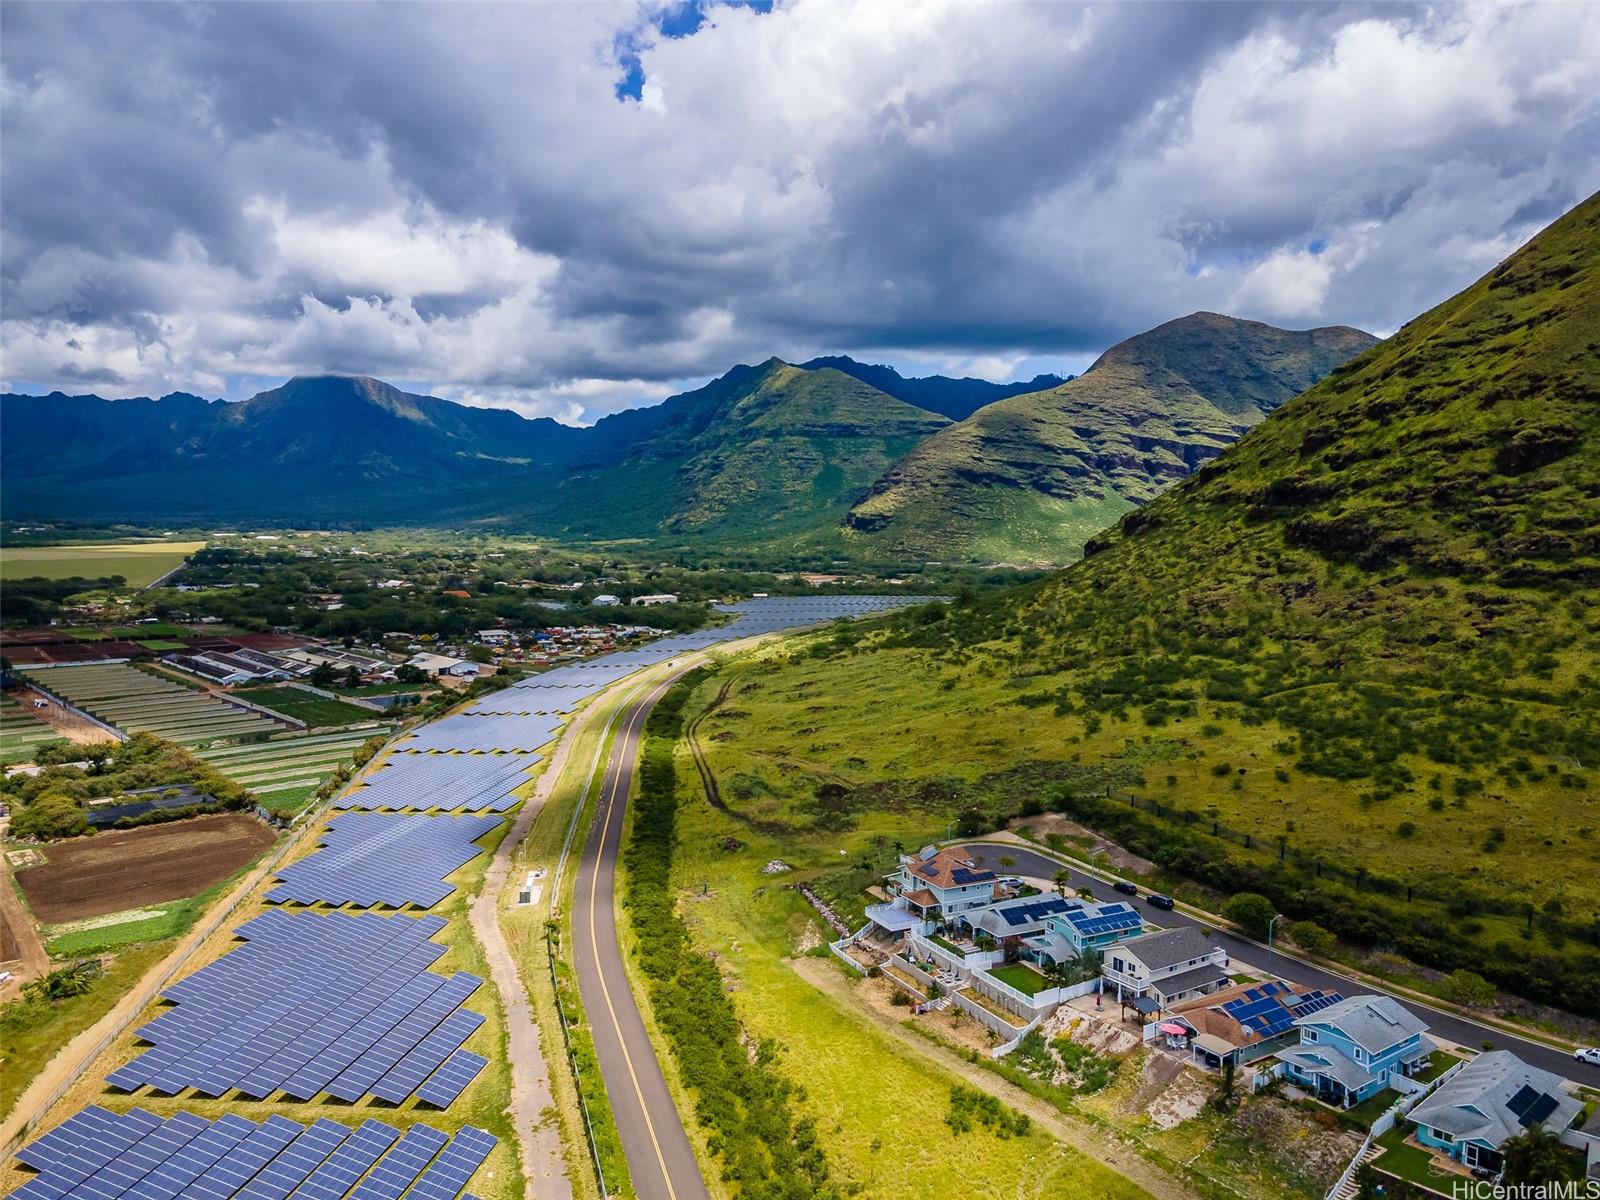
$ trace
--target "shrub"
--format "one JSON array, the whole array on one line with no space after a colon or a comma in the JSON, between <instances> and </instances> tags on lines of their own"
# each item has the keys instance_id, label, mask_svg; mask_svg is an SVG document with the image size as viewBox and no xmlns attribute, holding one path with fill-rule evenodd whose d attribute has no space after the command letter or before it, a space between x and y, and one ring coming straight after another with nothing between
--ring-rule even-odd
<instances>
[{"instance_id":1,"label":"shrub","mask_svg":"<svg viewBox=\"0 0 1600 1200\"><path fill-rule=\"evenodd\" d=\"M1233 896L1222 906L1221 915L1253 936L1263 938L1267 935L1270 923L1277 914L1277 907L1265 896L1256 893L1244 892Z\"/></svg>"}]
</instances>

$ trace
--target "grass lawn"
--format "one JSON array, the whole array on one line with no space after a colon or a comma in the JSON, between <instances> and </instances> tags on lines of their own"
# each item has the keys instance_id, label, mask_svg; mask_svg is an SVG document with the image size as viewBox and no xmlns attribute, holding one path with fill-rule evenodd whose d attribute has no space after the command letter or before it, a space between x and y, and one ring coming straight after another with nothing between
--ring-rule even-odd
<instances>
[{"instance_id":1,"label":"grass lawn","mask_svg":"<svg viewBox=\"0 0 1600 1200\"><path fill-rule=\"evenodd\" d=\"M186 643L163 640L141 639L136 643L145 649L160 652L182 650L186 648Z\"/></svg>"},{"instance_id":2,"label":"grass lawn","mask_svg":"<svg viewBox=\"0 0 1600 1200\"><path fill-rule=\"evenodd\" d=\"M411 683L396 682L361 686L354 688L339 687L331 689L341 695L359 697L364 697L424 691L428 685Z\"/></svg>"},{"instance_id":3,"label":"grass lawn","mask_svg":"<svg viewBox=\"0 0 1600 1200\"><path fill-rule=\"evenodd\" d=\"M149 542L93 545L76 544L59 546L7 548L0 565L0 580L39 577L51 579L98 578L122 575L129 587L145 587L176 568L190 555L203 548L205 543Z\"/></svg>"},{"instance_id":4,"label":"grass lawn","mask_svg":"<svg viewBox=\"0 0 1600 1200\"><path fill-rule=\"evenodd\" d=\"M1385 1111L1400 1098L1398 1092L1386 1088L1349 1109L1343 1111L1338 1115L1341 1121L1359 1128L1364 1131L1370 1129L1374 1121Z\"/></svg>"},{"instance_id":5,"label":"grass lawn","mask_svg":"<svg viewBox=\"0 0 1600 1200\"><path fill-rule=\"evenodd\" d=\"M381 715L369 709L337 700L324 698L298 688L288 687L270 687L235 691L235 695L252 703L258 704L286 716L303 721L310 728L337 726L376 719Z\"/></svg>"},{"instance_id":6,"label":"grass lawn","mask_svg":"<svg viewBox=\"0 0 1600 1200\"><path fill-rule=\"evenodd\" d=\"M52 1056L73 1037L99 1019L145 971L171 949L169 942L140 944L119 954L85 994L55 1002L37 1002L19 999L0 1006L0 1117L9 1113L24 1090Z\"/></svg>"},{"instance_id":7,"label":"grass lawn","mask_svg":"<svg viewBox=\"0 0 1600 1200\"><path fill-rule=\"evenodd\" d=\"M316 785L300 787L257 794L262 807L273 813L283 816L291 816L300 811L307 803L316 790Z\"/></svg>"},{"instance_id":8,"label":"grass lawn","mask_svg":"<svg viewBox=\"0 0 1600 1200\"><path fill-rule=\"evenodd\" d=\"M1419 1147L1405 1143L1404 1138L1411 1126L1403 1122L1377 1140L1385 1151L1372 1163L1378 1170L1437 1193L1449 1195L1450 1181L1463 1178L1435 1165L1434 1157Z\"/></svg>"},{"instance_id":9,"label":"grass lawn","mask_svg":"<svg viewBox=\"0 0 1600 1200\"><path fill-rule=\"evenodd\" d=\"M1416 1077L1417 1082L1430 1083L1460 1062L1465 1061L1459 1056L1444 1050L1436 1050L1430 1057L1429 1067L1423 1073Z\"/></svg>"},{"instance_id":10,"label":"grass lawn","mask_svg":"<svg viewBox=\"0 0 1600 1200\"><path fill-rule=\"evenodd\" d=\"M987 970L989 974L1026 995L1031 996L1051 986L1050 982L1035 969L1020 963L993 966Z\"/></svg>"}]
</instances>

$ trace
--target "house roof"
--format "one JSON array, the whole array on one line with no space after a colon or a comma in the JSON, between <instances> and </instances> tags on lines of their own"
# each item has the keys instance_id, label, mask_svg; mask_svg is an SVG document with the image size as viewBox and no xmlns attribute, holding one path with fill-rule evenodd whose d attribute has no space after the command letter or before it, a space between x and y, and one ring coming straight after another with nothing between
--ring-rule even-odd
<instances>
[{"instance_id":1,"label":"house roof","mask_svg":"<svg viewBox=\"0 0 1600 1200\"><path fill-rule=\"evenodd\" d=\"M949 849L942 849L933 854L908 863L906 868L909 873L935 887L950 888L995 881L997 877L992 871L976 867L973 861L963 853Z\"/></svg>"},{"instance_id":2,"label":"house roof","mask_svg":"<svg viewBox=\"0 0 1600 1200\"><path fill-rule=\"evenodd\" d=\"M1141 928L1142 916L1126 902L1118 901L1103 904L1080 904L1072 911L1065 913L1062 919L1073 927L1080 938L1088 939L1110 933L1118 933Z\"/></svg>"},{"instance_id":3,"label":"house roof","mask_svg":"<svg viewBox=\"0 0 1600 1200\"><path fill-rule=\"evenodd\" d=\"M1226 972L1216 963L1209 963L1198 967L1152 981L1150 985L1151 989L1164 997L1172 996L1186 991L1220 982L1226 982L1227 978Z\"/></svg>"},{"instance_id":4,"label":"house roof","mask_svg":"<svg viewBox=\"0 0 1600 1200\"><path fill-rule=\"evenodd\" d=\"M1333 1027L1372 1054L1378 1054L1416 1034L1424 1032L1428 1026L1391 996L1365 994L1350 997L1333 1005L1297 1018L1295 1024L1302 1027L1312 1025Z\"/></svg>"},{"instance_id":5,"label":"house roof","mask_svg":"<svg viewBox=\"0 0 1600 1200\"><path fill-rule=\"evenodd\" d=\"M1209 995L1182 1002L1170 1010L1199 1031L1225 1041L1233 1047L1245 1046L1285 1033L1293 1027L1294 1018L1309 1006L1321 1004L1330 1005L1341 999L1340 994L1317 991L1297 992L1280 980L1270 980L1262 984L1244 983L1225 988Z\"/></svg>"},{"instance_id":6,"label":"house roof","mask_svg":"<svg viewBox=\"0 0 1600 1200\"><path fill-rule=\"evenodd\" d=\"M1325 1076L1334 1080L1350 1091L1357 1091L1375 1081L1377 1077L1342 1053L1330 1047L1316 1046L1300 1046L1279 1051L1276 1056L1280 1060L1294 1065L1308 1073Z\"/></svg>"},{"instance_id":7,"label":"house roof","mask_svg":"<svg viewBox=\"0 0 1600 1200\"><path fill-rule=\"evenodd\" d=\"M939 903L938 897L927 889L919 889L904 894L909 902L922 906L935 905Z\"/></svg>"},{"instance_id":8,"label":"house roof","mask_svg":"<svg viewBox=\"0 0 1600 1200\"><path fill-rule=\"evenodd\" d=\"M970 925L975 929L982 929L997 936L1017 936L1043 929L1045 917L1066 912L1082 902L1057 896L1031 896L998 903L981 910L965 914Z\"/></svg>"},{"instance_id":9,"label":"house roof","mask_svg":"<svg viewBox=\"0 0 1600 1200\"><path fill-rule=\"evenodd\" d=\"M1218 948L1198 928L1181 926L1132 938L1120 945L1120 952L1131 955L1152 972L1205 956Z\"/></svg>"},{"instance_id":10,"label":"house roof","mask_svg":"<svg viewBox=\"0 0 1600 1200\"><path fill-rule=\"evenodd\" d=\"M1542 1126L1558 1132L1566 1128L1582 1107L1581 1101L1565 1092L1559 1076L1527 1064L1509 1051L1491 1051L1474 1058L1407 1115L1409 1120L1463 1138L1484 1141L1493 1147L1533 1126Z\"/></svg>"}]
</instances>

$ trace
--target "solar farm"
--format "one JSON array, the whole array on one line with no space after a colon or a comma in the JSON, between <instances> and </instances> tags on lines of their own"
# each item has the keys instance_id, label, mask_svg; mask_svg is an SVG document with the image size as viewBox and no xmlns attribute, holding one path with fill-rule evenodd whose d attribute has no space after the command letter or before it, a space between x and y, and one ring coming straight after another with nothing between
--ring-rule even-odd
<instances>
[{"instance_id":1,"label":"solar farm","mask_svg":"<svg viewBox=\"0 0 1600 1200\"><path fill-rule=\"evenodd\" d=\"M0 761L22 761L28 759L42 746L52 744L63 740L57 731L33 715L32 711L7 694L0 693Z\"/></svg>"},{"instance_id":2,"label":"solar farm","mask_svg":"<svg viewBox=\"0 0 1600 1200\"><path fill-rule=\"evenodd\" d=\"M164 990L163 997L175 1004L136 1032L154 1046L106 1077L113 1086L130 1092L145 1086L169 1096L190 1087L202 1096L219 1096L233 1090L260 1100L278 1093L304 1102L325 1093L351 1104L369 1095L396 1104L406 1101L454 1055L457 1072L429 1092L446 1108L486 1062L459 1049L484 1022L484 1016L461 1007L484 982L466 971L445 977L426 970L447 948L431 939L447 925L443 918L296 913L269 910L234 931L246 944Z\"/></svg>"},{"instance_id":3,"label":"solar farm","mask_svg":"<svg viewBox=\"0 0 1600 1200\"><path fill-rule=\"evenodd\" d=\"M436 816L346 812L331 820L321 835L321 850L277 872L281 883L265 896L269 902L314 905L403 908L410 904L426 910L447 897L456 889L444 879L483 851L477 842L502 824L500 816Z\"/></svg>"},{"instance_id":4,"label":"solar farm","mask_svg":"<svg viewBox=\"0 0 1600 1200\"><path fill-rule=\"evenodd\" d=\"M11 1195L21 1200L57 1200L65 1197L126 1198L130 1200L175 1200L179 1197L200 1197L206 1200L341 1200L397 1200L403 1194L423 1200L457 1196L498 1141L486 1131L469 1126L452 1136L422 1124L404 1132L374 1119L355 1128L322 1118L307 1126L274 1115L260 1125L231 1114L213 1121L182 1111L166 1120L140 1108L121 1116L93 1105L26 1146L16 1156L40 1173Z\"/></svg>"},{"instance_id":5,"label":"solar farm","mask_svg":"<svg viewBox=\"0 0 1600 1200\"><path fill-rule=\"evenodd\" d=\"M461 915L471 884L450 876L471 870L534 767L571 709L621 677L688 652L753 635L914 602L894 597L761 600L734 607L735 621L524 680L404 739L336 802L312 852L279 868L242 923L208 941L199 964L166 986L132 1037L76 1087L77 1113L19 1151L17 1160L31 1170L13 1194L33 1200L62 1197L239 1200L450 1200L461 1195L480 1168L514 1178L516 1157L489 1132L465 1123L451 1136L418 1119L454 1109L492 1127L504 1122L507 1067L467 1048L503 1045L504 1023L496 994L473 969L440 970L441 959L481 971L482 956ZM231 707L129 666L46 670L53 690L113 725L148 729L193 746L230 736ZM267 797L316 784L369 735L369 729L206 748L199 755L232 778ZM294 1105L393 1106L393 1125L377 1119L352 1127ZM285 1106L305 1121L274 1113L252 1122L228 1105ZM437 908L443 912L379 914L376 908Z\"/></svg>"},{"instance_id":6,"label":"solar farm","mask_svg":"<svg viewBox=\"0 0 1600 1200\"><path fill-rule=\"evenodd\" d=\"M101 664L38 669L28 672L29 680L103 722L127 733L148 732L191 748L219 740L283 732L287 726L245 708L226 703L205 692L192 689L127 664Z\"/></svg>"}]
</instances>

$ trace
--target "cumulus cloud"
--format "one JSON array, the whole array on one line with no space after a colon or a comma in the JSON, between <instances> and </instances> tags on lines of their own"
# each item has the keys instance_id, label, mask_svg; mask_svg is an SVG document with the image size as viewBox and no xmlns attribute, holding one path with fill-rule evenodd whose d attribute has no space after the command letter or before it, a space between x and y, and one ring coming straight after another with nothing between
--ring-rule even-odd
<instances>
[{"instance_id":1,"label":"cumulus cloud","mask_svg":"<svg viewBox=\"0 0 1600 1200\"><path fill-rule=\"evenodd\" d=\"M231 395L292 373L341 369L418 382L455 399L578 421L658 398L738 362L839 352L982 375L1078 369L1113 340L1202 307L1293 325L1346 323L1386 332L1465 284L1600 183L1600 104L1589 81L1600 54L1600 9L1578 4L1448 7L863 3L799 0L767 7L710 3L190 5L19 3L0 6L0 171L0 374L9 383L125 394L183 389Z\"/></svg>"}]
</instances>

